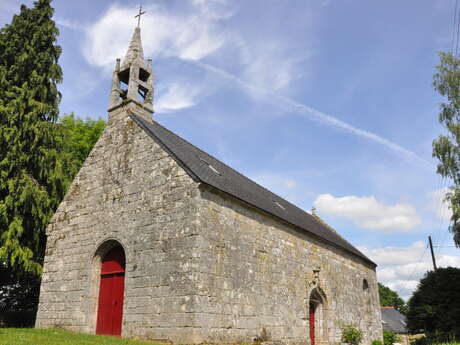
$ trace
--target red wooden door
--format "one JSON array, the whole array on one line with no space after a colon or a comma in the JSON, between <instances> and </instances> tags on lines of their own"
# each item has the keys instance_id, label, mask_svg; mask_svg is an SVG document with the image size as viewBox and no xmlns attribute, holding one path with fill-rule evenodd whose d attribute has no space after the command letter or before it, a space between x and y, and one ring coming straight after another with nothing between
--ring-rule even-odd
<instances>
[{"instance_id":1,"label":"red wooden door","mask_svg":"<svg viewBox=\"0 0 460 345\"><path fill-rule=\"evenodd\" d=\"M107 253L102 262L99 294L98 313L96 330L96 334L114 335L119 336L121 335L124 289L125 261L125 255L122 247L115 247Z\"/></svg>"},{"instance_id":2,"label":"red wooden door","mask_svg":"<svg viewBox=\"0 0 460 345\"><path fill-rule=\"evenodd\" d=\"M309 309L309 325L310 343L311 345L315 345L315 306L312 304L310 304Z\"/></svg>"}]
</instances>

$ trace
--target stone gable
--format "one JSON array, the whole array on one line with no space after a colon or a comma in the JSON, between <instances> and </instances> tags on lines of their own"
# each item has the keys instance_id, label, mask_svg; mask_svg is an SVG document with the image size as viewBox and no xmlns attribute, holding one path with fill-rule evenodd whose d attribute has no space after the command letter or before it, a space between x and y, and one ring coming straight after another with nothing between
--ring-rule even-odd
<instances>
[{"instance_id":1,"label":"stone gable","mask_svg":"<svg viewBox=\"0 0 460 345\"><path fill-rule=\"evenodd\" d=\"M37 323L37 327L61 327L80 332L95 333L98 291L97 251L101 244L111 240L121 243L126 253L125 301L123 315L123 335L161 339L169 338L172 333L179 340L182 332L176 328L192 325L190 310L189 295L193 294L194 284L191 274L197 235L197 230L195 221L197 189L196 184L175 161L136 125L127 115L125 109L120 109L120 116L107 127L71 186L47 230L48 236ZM151 332L156 327L158 332Z\"/></svg>"}]
</instances>

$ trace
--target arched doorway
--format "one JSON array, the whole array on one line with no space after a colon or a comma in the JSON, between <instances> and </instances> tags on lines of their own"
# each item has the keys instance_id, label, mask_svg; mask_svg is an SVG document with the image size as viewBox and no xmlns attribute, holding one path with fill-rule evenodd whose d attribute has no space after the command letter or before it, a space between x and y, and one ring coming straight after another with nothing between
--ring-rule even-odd
<instances>
[{"instance_id":1,"label":"arched doorway","mask_svg":"<svg viewBox=\"0 0 460 345\"><path fill-rule=\"evenodd\" d=\"M309 329L310 345L318 345L325 342L327 337L326 322L326 301L325 296L321 289L316 288L311 291L309 299L308 307L309 313Z\"/></svg>"},{"instance_id":2,"label":"arched doorway","mask_svg":"<svg viewBox=\"0 0 460 345\"><path fill-rule=\"evenodd\" d=\"M125 254L122 247L118 245L109 250L102 259L100 277L99 293L97 319L96 334L115 335L120 337L121 333L123 307L124 287L125 265Z\"/></svg>"}]
</instances>

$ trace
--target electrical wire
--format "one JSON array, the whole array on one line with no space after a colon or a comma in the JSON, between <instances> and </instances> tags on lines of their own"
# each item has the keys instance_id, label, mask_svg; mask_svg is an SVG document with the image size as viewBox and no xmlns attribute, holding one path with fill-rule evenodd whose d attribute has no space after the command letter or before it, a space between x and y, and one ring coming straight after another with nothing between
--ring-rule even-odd
<instances>
[{"instance_id":1,"label":"electrical wire","mask_svg":"<svg viewBox=\"0 0 460 345\"><path fill-rule=\"evenodd\" d=\"M455 35L455 33L457 25L457 16L458 0L455 1L455 6L453 22L452 33L451 51L451 54L455 53L454 52L454 48L456 44Z\"/></svg>"}]
</instances>

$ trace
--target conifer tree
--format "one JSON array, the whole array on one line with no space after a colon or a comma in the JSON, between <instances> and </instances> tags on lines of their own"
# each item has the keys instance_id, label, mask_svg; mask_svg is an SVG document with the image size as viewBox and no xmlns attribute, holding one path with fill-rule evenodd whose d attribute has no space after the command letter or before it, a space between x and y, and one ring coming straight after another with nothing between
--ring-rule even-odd
<instances>
[{"instance_id":1,"label":"conifer tree","mask_svg":"<svg viewBox=\"0 0 460 345\"><path fill-rule=\"evenodd\" d=\"M50 0L36 0L32 9L22 5L19 14L14 16L11 23L0 30L0 265L3 271L18 279L25 276L39 277L41 273L45 246L45 228L64 193L66 186L66 180L58 150L59 140L55 123L57 119L60 96L56 85L62 81L62 73L58 61L62 49L55 44L59 33L52 18L53 12Z\"/></svg>"}]
</instances>

